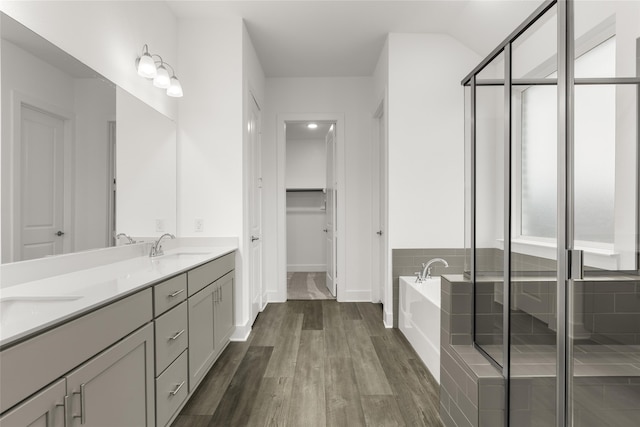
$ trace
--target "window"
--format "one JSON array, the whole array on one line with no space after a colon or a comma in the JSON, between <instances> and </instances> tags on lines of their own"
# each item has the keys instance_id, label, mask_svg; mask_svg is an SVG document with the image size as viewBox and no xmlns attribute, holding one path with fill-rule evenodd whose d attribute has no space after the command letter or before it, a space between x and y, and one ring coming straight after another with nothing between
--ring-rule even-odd
<instances>
[{"instance_id":1,"label":"window","mask_svg":"<svg viewBox=\"0 0 640 427\"><path fill-rule=\"evenodd\" d=\"M577 85L575 89L575 109L574 113L575 145L574 171L575 191L575 239L581 241L590 242L589 246L612 246L614 242L615 145L616 135L616 87L612 85ZM555 239L556 235L557 127L557 86L531 86L521 92L520 154L519 163L520 176L519 225L519 235L526 239ZM579 57L575 62L575 77L603 77L615 75L615 37L611 37Z\"/></svg>"}]
</instances>

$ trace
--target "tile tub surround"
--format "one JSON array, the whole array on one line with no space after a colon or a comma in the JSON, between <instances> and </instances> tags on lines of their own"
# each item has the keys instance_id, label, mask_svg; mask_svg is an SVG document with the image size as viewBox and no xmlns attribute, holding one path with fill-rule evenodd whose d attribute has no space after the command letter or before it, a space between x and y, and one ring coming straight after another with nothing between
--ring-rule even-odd
<instances>
[{"instance_id":1,"label":"tile tub surround","mask_svg":"<svg viewBox=\"0 0 640 427\"><path fill-rule=\"evenodd\" d=\"M574 419L582 426L636 426L635 421L640 418L640 346L636 344L640 322L629 322L640 312L640 281L630 277L620 277L615 280L611 278L592 279L576 284L576 295L584 301L582 310L575 317L584 321L584 336L574 344ZM497 370L471 344L472 286L461 276L444 275L442 280L441 359L441 419L446 426L504 426L504 381ZM525 427L533 425L550 425L554 424L556 358L555 333L535 317L518 310L513 310L514 317L511 356L511 424ZM515 287L524 282L514 282ZM529 277L530 283L537 282Z\"/></svg>"},{"instance_id":2,"label":"tile tub surround","mask_svg":"<svg viewBox=\"0 0 640 427\"><path fill-rule=\"evenodd\" d=\"M87 263L93 265L88 268L72 270L74 257L86 257L92 255L86 253L65 255L57 259L58 263L65 264L64 268L69 270L65 273L0 288L0 299L3 303L2 318L0 322L0 348L5 348L47 329L60 325L182 272L236 250L237 246L185 246L173 241L172 245L166 244L164 256L150 258L147 253L105 264L100 263L104 249L93 254L97 259ZM43 263L55 264L56 258L49 260L35 260L7 265L15 276L17 267L28 270ZM116 253L120 248L108 248ZM181 242L193 245L194 241ZM131 247L123 249L130 252ZM47 305L43 299L52 303ZM35 308L29 304L36 304Z\"/></svg>"},{"instance_id":3,"label":"tile tub surround","mask_svg":"<svg viewBox=\"0 0 640 427\"><path fill-rule=\"evenodd\" d=\"M448 263L450 267L446 268L441 264L435 264L432 269L432 275L437 276L444 274L463 274L464 265L465 249L451 248L421 248L417 249L392 249L392 275L393 297L393 327L398 328L399 288L399 276L415 276L414 272L422 271L422 264L434 258L444 258Z\"/></svg>"},{"instance_id":4,"label":"tile tub surround","mask_svg":"<svg viewBox=\"0 0 640 427\"><path fill-rule=\"evenodd\" d=\"M499 371L493 366L471 345L472 341L472 287L470 282L461 275L447 275L441 278L441 335L440 396L440 414L443 424L448 427L469 427L474 426L499 427L504 425L504 381Z\"/></svg>"}]
</instances>

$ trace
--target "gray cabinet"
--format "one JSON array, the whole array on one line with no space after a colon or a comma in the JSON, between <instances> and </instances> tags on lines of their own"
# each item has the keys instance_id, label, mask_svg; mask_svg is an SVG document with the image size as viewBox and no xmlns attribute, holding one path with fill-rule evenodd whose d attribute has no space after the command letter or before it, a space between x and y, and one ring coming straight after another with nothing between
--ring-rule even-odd
<instances>
[{"instance_id":1,"label":"gray cabinet","mask_svg":"<svg viewBox=\"0 0 640 427\"><path fill-rule=\"evenodd\" d=\"M152 324L147 325L98 355L75 370L67 376L67 388L71 403L69 426L155 426L154 402L153 329Z\"/></svg>"},{"instance_id":2,"label":"gray cabinet","mask_svg":"<svg viewBox=\"0 0 640 427\"><path fill-rule=\"evenodd\" d=\"M188 272L188 282L189 296L188 300L189 360L189 383L190 391L194 390L207 372L218 356L228 343L235 325L234 316L234 254L229 254Z\"/></svg>"},{"instance_id":3,"label":"gray cabinet","mask_svg":"<svg viewBox=\"0 0 640 427\"><path fill-rule=\"evenodd\" d=\"M213 361L215 354L214 327L214 308L215 304L214 295L214 285L209 285L188 299L189 317L189 377L190 389L194 389L205 374Z\"/></svg>"},{"instance_id":4,"label":"gray cabinet","mask_svg":"<svg viewBox=\"0 0 640 427\"><path fill-rule=\"evenodd\" d=\"M235 272L230 272L214 283L215 289L214 291L216 295L214 299L214 341L215 339L214 352L217 356L225 348L234 329L234 290Z\"/></svg>"},{"instance_id":5,"label":"gray cabinet","mask_svg":"<svg viewBox=\"0 0 640 427\"><path fill-rule=\"evenodd\" d=\"M0 417L0 425L5 426L54 427L65 427L64 419L65 409L66 383L65 379L60 379L50 386L46 388L29 398L12 410Z\"/></svg>"}]
</instances>

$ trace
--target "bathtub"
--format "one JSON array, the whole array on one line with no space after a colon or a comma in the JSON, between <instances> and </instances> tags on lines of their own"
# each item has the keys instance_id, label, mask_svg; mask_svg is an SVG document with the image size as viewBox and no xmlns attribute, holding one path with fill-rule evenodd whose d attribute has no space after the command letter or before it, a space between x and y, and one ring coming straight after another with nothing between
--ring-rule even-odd
<instances>
[{"instance_id":1,"label":"bathtub","mask_svg":"<svg viewBox=\"0 0 640 427\"><path fill-rule=\"evenodd\" d=\"M399 327L436 380L440 384L440 332L441 316L440 311L441 303L441 284L440 277L435 277L416 284L416 277L400 277L399 286Z\"/></svg>"}]
</instances>

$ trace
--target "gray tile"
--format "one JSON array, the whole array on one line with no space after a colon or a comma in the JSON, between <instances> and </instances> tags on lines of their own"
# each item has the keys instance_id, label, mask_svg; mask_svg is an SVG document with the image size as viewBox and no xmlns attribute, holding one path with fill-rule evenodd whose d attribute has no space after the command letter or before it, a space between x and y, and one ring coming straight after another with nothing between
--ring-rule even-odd
<instances>
[{"instance_id":1,"label":"gray tile","mask_svg":"<svg viewBox=\"0 0 640 427\"><path fill-rule=\"evenodd\" d=\"M640 313L636 313L634 314L598 314L594 316L595 324L595 332L604 333L608 332L621 333L632 333L640 332Z\"/></svg>"},{"instance_id":2,"label":"gray tile","mask_svg":"<svg viewBox=\"0 0 640 427\"><path fill-rule=\"evenodd\" d=\"M479 410L479 427L503 427L504 425L505 417L504 410Z\"/></svg>"},{"instance_id":3,"label":"gray tile","mask_svg":"<svg viewBox=\"0 0 640 427\"><path fill-rule=\"evenodd\" d=\"M640 294L615 294L615 313L640 313Z\"/></svg>"},{"instance_id":4,"label":"gray tile","mask_svg":"<svg viewBox=\"0 0 640 427\"><path fill-rule=\"evenodd\" d=\"M466 417L460 408L456 405L452 405L450 409L450 413L451 417L454 421L457 427L475 427Z\"/></svg>"},{"instance_id":5,"label":"gray tile","mask_svg":"<svg viewBox=\"0 0 640 427\"><path fill-rule=\"evenodd\" d=\"M473 426L477 426L478 422L478 413L477 402L472 402L467 396L463 394L459 394L457 402L458 406L465 416Z\"/></svg>"},{"instance_id":6,"label":"gray tile","mask_svg":"<svg viewBox=\"0 0 640 427\"><path fill-rule=\"evenodd\" d=\"M458 427L448 411L441 404L440 411L440 417L442 422L445 427Z\"/></svg>"},{"instance_id":7,"label":"gray tile","mask_svg":"<svg viewBox=\"0 0 640 427\"><path fill-rule=\"evenodd\" d=\"M485 385L480 382L479 389L479 401L478 405L479 409L484 410L504 410L505 406L505 396L504 392L505 390L503 386L495 385Z\"/></svg>"}]
</instances>

